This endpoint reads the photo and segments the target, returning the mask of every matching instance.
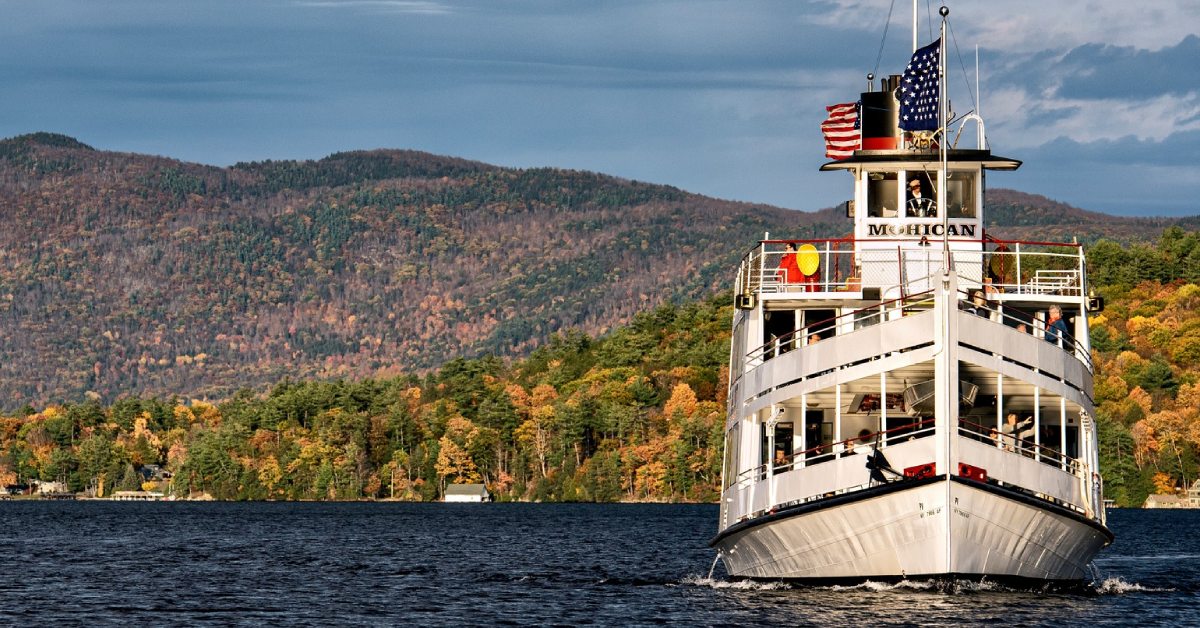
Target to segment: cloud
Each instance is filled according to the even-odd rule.
[[[336,151],[376,147],[411,148],[516,166],[559,166],[600,171],[728,198],[808,209],[834,205],[850,191],[839,177],[815,172],[824,159],[819,126],[826,105],[854,99],[879,57],[878,75],[900,72],[912,51],[906,3],[897,2],[886,39],[881,41],[891,0],[592,0],[587,2],[556,0],[186,0],[166,4],[156,0],[59,0],[37,3],[0,3],[0,81],[11,88],[0,104],[0,136],[42,130],[70,133],[99,148],[159,153],[218,165],[253,159],[318,158]],[[1172,152],[1194,157],[1187,143],[1200,128],[1200,96],[1196,95],[1200,3],[1166,0],[1138,5],[1110,0],[1007,0],[1003,3],[952,2],[952,98],[959,114],[975,107],[965,87],[973,88],[973,48],[982,45],[983,111],[991,141],[1000,154],[1032,159],[1013,180],[1037,186],[1034,191],[1087,207],[1124,193],[1113,188],[1131,170],[1161,168],[1177,182],[1188,177],[1163,163]],[[1196,190],[1164,184],[1144,193],[1180,208],[1191,207]]]
[[[1038,148],[1041,155],[1048,160],[1061,163],[1092,164],[1099,163],[1130,166],[1137,165],[1170,167],[1200,163],[1200,129],[1174,133],[1161,140],[1140,139],[1132,135],[1111,139],[1104,139],[1085,143],[1064,137],[1058,137]]]
[[[1169,42],[1175,42],[1196,31],[1196,26],[1200,21],[1200,5],[1192,0],[1155,0],[1151,2],[1141,2],[1082,0],[1006,0],[1001,3],[973,2],[946,2],[951,8],[950,19],[961,43],[972,46],[978,44],[989,49],[1009,51],[1033,51],[1047,48],[1065,50],[1095,42],[1154,50]],[[862,3],[879,11],[879,5],[886,6],[890,0],[875,0]]]
[[[1015,156],[1024,160],[1024,165],[1015,173],[989,178],[989,184],[1038,193],[1088,209],[1123,215],[1161,215],[1188,216],[1200,214],[1200,175],[1192,164],[1200,160],[1200,129],[1172,134],[1161,140],[1140,139],[1133,136],[1082,142],[1066,137],[1058,137],[1038,146],[1022,150]]]
[[[1148,98],[1164,94],[1195,94],[1200,82],[1200,37],[1189,35],[1178,44],[1155,51],[1102,44],[1089,44],[1075,48],[1064,56],[1055,73],[1061,76],[1062,82],[1055,94],[1063,98],[1092,99]]]

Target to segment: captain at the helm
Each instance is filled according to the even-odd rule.
[[[908,199],[906,203],[906,213],[907,217],[929,218],[936,217],[937,213],[936,203],[930,194],[925,193],[927,189],[923,184],[922,177],[914,177],[909,179],[908,184]]]

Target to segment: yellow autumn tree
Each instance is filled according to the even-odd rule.
[[[1164,495],[1175,494],[1174,482],[1172,478],[1169,474],[1162,472],[1153,474],[1152,479],[1155,489],[1155,494]]]
[[[548,465],[547,461],[552,441],[552,432],[556,416],[553,406],[547,405],[542,405],[533,407],[530,413],[530,418],[519,425],[514,432],[517,441],[529,451],[537,462],[541,477],[545,477],[548,473]]]
[[[1139,469],[1156,460],[1160,447],[1152,426],[1148,420],[1143,419],[1133,425],[1131,432],[1134,442],[1134,455],[1135,463]]]
[[[480,476],[475,464],[466,450],[444,435],[439,441],[439,449],[435,469],[444,490],[448,480],[452,483],[470,483],[480,481]]]
[[[697,407],[697,398],[695,393],[687,383],[680,382],[673,387],[671,396],[664,406],[663,413],[669,421],[678,422],[694,415]]]

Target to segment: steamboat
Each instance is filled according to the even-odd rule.
[[[1088,340],[1088,316],[1104,306],[1089,290],[1083,248],[1076,244],[990,239],[983,229],[985,173],[1018,169],[1020,161],[991,154],[980,115],[965,115],[953,137],[943,83],[947,8],[941,8],[943,38],[918,49],[905,73],[874,80],[858,102],[832,107],[825,131],[831,160],[820,169],[850,174],[854,198],[844,206],[854,222],[851,237],[819,240],[772,240],[768,235],[744,256],[737,274],[719,530],[712,543],[732,578],[840,582],[948,577],[1038,583],[1082,583],[1092,557],[1115,538],[1106,525],[1093,410],[1093,373]],[[957,147],[968,124],[975,125],[975,148]]]

